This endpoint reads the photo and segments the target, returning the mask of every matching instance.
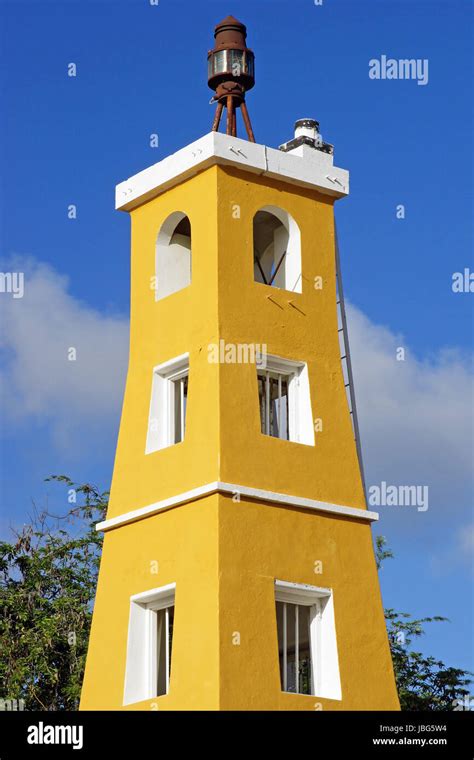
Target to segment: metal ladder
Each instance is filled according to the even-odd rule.
[[[365,498],[367,504],[367,494],[360,435],[358,420],[350,351],[344,298],[337,229],[335,224],[336,280],[336,295],[337,309],[338,331],[341,355],[341,363],[342,367],[347,400],[351,418],[359,465]]]

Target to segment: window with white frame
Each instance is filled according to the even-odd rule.
[[[189,355],[185,354],[154,368],[153,373],[151,398],[146,445],[146,453],[148,454],[163,448],[182,442],[185,436],[189,378]]]
[[[158,234],[156,244],[156,272],[155,299],[160,300],[188,286],[191,282],[191,266],[192,262],[191,243],[191,226],[189,218],[182,212],[174,212],[164,222]]]
[[[171,391],[172,395],[171,404],[174,415],[174,419],[172,433],[173,443],[179,443],[184,440],[188,389],[188,372],[185,374],[180,374],[180,376],[171,380]]]
[[[169,690],[170,668],[172,648],[172,644],[174,617],[174,604],[169,603],[167,607],[155,609],[151,607],[151,611],[154,616],[153,627],[154,631],[152,643],[152,652],[154,652],[156,660],[153,664],[152,678],[156,683],[157,696],[167,694]]]
[[[307,365],[273,356],[266,356],[265,368],[257,368],[257,375],[261,432],[266,435],[286,440],[314,446],[314,425],[312,417],[309,382]]]
[[[265,206],[256,213],[253,221],[254,265],[254,281],[264,284],[298,293],[302,293],[301,256],[301,235],[298,225],[289,213],[277,206]]]
[[[169,692],[170,684],[175,600],[175,583],[132,596],[130,600],[130,609],[124,699],[124,705],[164,695]]]
[[[276,614],[281,685],[282,691],[298,694],[312,695],[341,700],[341,692],[332,591],[328,589],[276,580],[275,585]]]

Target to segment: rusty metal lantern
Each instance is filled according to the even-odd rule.
[[[245,93],[255,86],[255,59],[254,54],[246,45],[247,30],[245,25],[232,16],[228,16],[215,27],[215,48],[208,53],[208,85],[215,93],[211,102],[217,102],[217,108],[212,130],[218,131],[224,107],[227,107],[227,134],[237,136],[237,130],[236,111],[240,106],[249,141],[255,142],[254,136],[245,100]]]

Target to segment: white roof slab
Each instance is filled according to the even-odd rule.
[[[291,184],[313,189],[334,198],[340,198],[349,194],[349,171],[333,166],[333,156],[304,145],[286,153],[282,151],[217,132],[211,132],[175,153],[116,186],[116,210],[129,211],[213,165],[229,166],[274,179],[278,179]]]

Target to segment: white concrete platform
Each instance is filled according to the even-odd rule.
[[[282,151],[217,132],[212,132],[116,186],[116,210],[129,211],[174,186],[213,165],[236,167],[255,174],[284,181],[290,184],[311,188],[337,199],[349,195],[349,171],[333,166],[333,156],[305,145],[286,153]]]

